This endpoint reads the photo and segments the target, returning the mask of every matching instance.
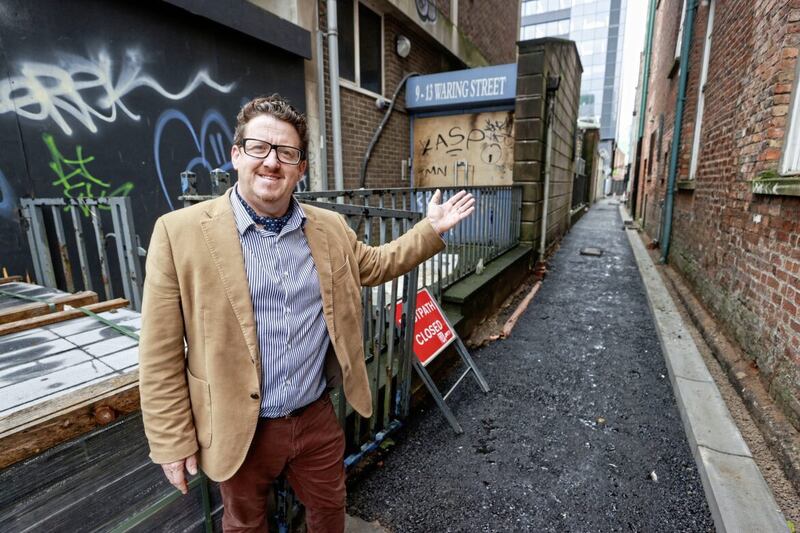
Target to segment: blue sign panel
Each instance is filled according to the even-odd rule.
[[[491,105],[513,102],[516,91],[516,77],[517,65],[514,63],[413,77],[407,82],[406,93],[406,108],[411,111],[438,109],[448,107],[467,107]]]

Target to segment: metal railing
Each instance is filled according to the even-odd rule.
[[[346,431],[348,450],[357,453],[367,443],[383,432],[392,429],[393,422],[408,415],[410,406],[411,360],[414,320],[415,314],[408,309],[414,309],[416,304],[416,291],[406,291],[405,287],[416,287],[419,266],[404,275],[376,287],[362,287],[364,349],[373,396],[373,416],[365,422],[358,415],[352,420],[347,419],[351,413],[340,390],[333,393],[339,419]],[[419,213],[407,210],[321,202],[302,198],[303,203],[331,210],[343,215],[360,240],[371,246],[379,246],[397,238],[411,228],[421,217]],[[402,305],[403,317],[399,326],[396,321],[395,310],[397,305]]]
[[[444,201],[463,189],[473,194],[476,199],[476,212],[442,237],[447,243],[447,249],[419,267],[418,288],[428,287],[439,301],[444,289],[478,270],[495,258],[517,245],[519,241],[521,218],[522,186],[486,186],[440,187]],[[388,188],[296,193],[297,198],[303,201],[323,200],[351,206],[357,209],[369,208],[406,210],[418,213],[420,217],[426,216],[427,206],[436,188]],[[353,215],[358,216],[359,212],[353,211]],[[356,225],[361,222],[356,219]]]
[[[588,176],[581,174],[575,174],[573,180],[572,195],[571,208],[576,209],[582,206],[591,204],[589,190],[589,180]]]
[[[135,231],[130,197],[107,197],[95,199],[75,199],[55,198],[21,199],[20,204],[37,282],[42,285],[75,293],[79,280],[84,290],[94,290],[95,285],[102,286],[105,299],[109,300],[115,298],[113,281],[118,279],[124,296],[136,311],[141,309],[143,275],[140,256],[144,254]],[[116,257],[110,256],[106,249],[108,237],[114,237]],[[94,239],[86,239],[84,217],[89,219]],[[77,255],[80,276],[77,281],[73,265]],[[58,251],[57,261],[53,261],[51,249]],[[107,232],[108,218],[111,219],[112,232]],[[112,276],[112,270],[119,270],[119,277]],[[99,268],[99,273],[89,266],[97,264]],[[51,248],[51,239],[55,241]]]

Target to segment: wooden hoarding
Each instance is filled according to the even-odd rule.
[[[413,160],[414,184],[418,187],[480,185],[512,185],[514,130],[513,111],[491,111],[465,114],[415,118],[413,130],[414,148]]]

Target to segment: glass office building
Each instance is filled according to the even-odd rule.
[[[601,140],[616,140],[622,64],[622,52],[625,18],[627,0],[523,0],[521,7],[521,40],[548,37],[557,37],[569,39],[576,42],[583,69],[580,100],[579,119],[582,123],[600,125]]]

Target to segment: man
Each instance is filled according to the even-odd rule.
[[[148,250],[140,343],[140,388],[143,417],[153,461],[160,464],[171,484],[187,493],[185,470],[195,475],[198,463],[210,478],[219,481],[224,504],[223,527],[226,531],[265,531],[266,497],[272,481],[283,472],[306,508],[308,531],[343,531],[345,503],[343,456],[345,441],[326,390],[342,382],[347,400],[361,416],[371,416],[371,402],[362,343],[360,285],[377,285],[404,273],[445,247],[440,236],[474,211],[474,199],[463,191],[441,205],[438,190],[429,206],[427,218],[397,240],[378,248],[362,244],[340,216],[327,210],[301,205],[291,195],[306,169],[307,130],[305,117],[278,95],[253,99],[239,112],[231,157],[239,182],[219,198],[168,214],[157,220]]]

